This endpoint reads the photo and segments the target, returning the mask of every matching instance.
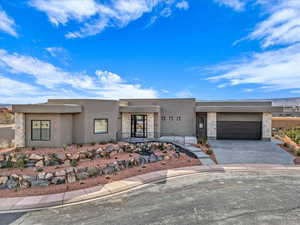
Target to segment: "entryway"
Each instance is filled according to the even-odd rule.
[[[147,138],[147,115],[131,115],[131,137],[138,138]]]

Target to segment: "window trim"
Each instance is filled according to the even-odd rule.
[[[51,141],[51,120],[35,120],[31,120],[31,141]],[[42,129],[41,122],[49,122],[49,139],[46,140],[42,139]],[[36,123],[36,121],[40,122],[40,136],[39,134],[40,138],[38,139],[33,139],[33,122],[35,121]]]
[[[93,125],[93,133],[96,134],[108,134],[108,126],[109,128],[108,118],[95,118],[93,122],[94,122]],[[107,128],[106,126],[106,131],[104,132],[96,132],[95,129],[95,124],[96,120],[106,120]]]
[[[182,117],[181,119],[181,116],[177,116],[176,119],[177,121],[181,121]]]
[[[169,121],[173,121],[174,119],[174,117],[173,116],[169,116]]]

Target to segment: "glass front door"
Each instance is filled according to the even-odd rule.
[[[146,138],[147,136],[147,116],[145,115],[132,115],[131,118],[131,137],[142,138]]]

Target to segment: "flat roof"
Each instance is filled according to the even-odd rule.
[[[12,105],[12,110],[13,112],[32,113],[79,113],[82,111],[82,107],[80,105],[74,104],[19,104],[15,105]]]

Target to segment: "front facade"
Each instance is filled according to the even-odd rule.
[[[272,113],[282,111],[282,107],[273,107],[271,101],[217,101],[213,102],[203,101],[197,101],[191,97],[187,99],[132,99],[110,100],[78,99],[50,99],[47,103],[30,105],[13,105],[12,108],[15,115],[15,143],[17,147],[58,147],[70,144],[79,144],[133,138],[158,138],[164,136],[192,136],[202,139],[254,139],[271,140]]]

